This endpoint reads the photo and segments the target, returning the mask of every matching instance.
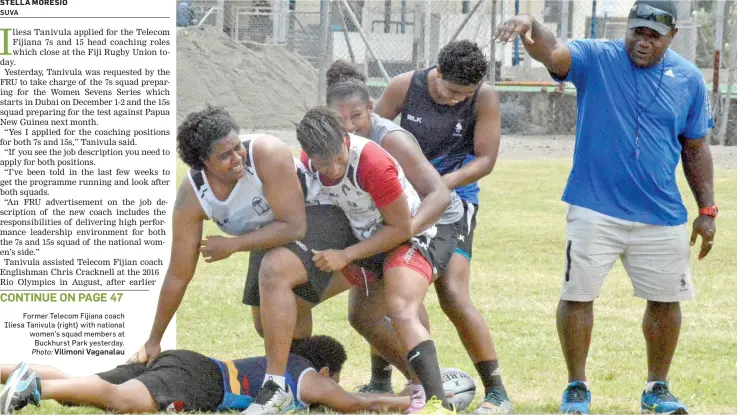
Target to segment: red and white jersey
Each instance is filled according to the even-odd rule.
[[[343,210],[349,219],[353,232],[357,239],[362,240],[368,239],[378,231],[383,225],[383,218],[371,194],[360,187],[359,170],[366,167],[364,164],[360,165],[360,160],[364,163],[372,163],[371,159],[362,159],[362,153],[367,146],[374,146],[393,163],[397,170],[397,178],[407,199],[411,216],[415,215],[421,203],[420,197],[405,176],[401,168],[394,158],[377,144],[365,138],[350,134],[349,151],[349,162],[343,179],[336,184],[331,186],[324,185],[316,171],[315,174],[322,189],[322,196],[328,199]],[[436,232],[435,226],[427,229],[420,234],[432,238]]]
[[[225,200],[219,200],[214,194],[208,182],[207,176],[203,170],[190,169],[188,176],[203,210],[209,219],[213,220],[223,232],[229,235],[236,236],[257,230],[275,220],[274,214],[265,196],[262,182],[257,173],[253,156],[253,143],[258,139],[259,135],[241,135],[242,145],[249,150],[247,158],[244,162],[245,174],[238,182]],[[296,173],[301,184],[306,203],[312,204],[329,201],[320,198],[321,187],[316,178],[312,176],[299,159],[293,157]]]

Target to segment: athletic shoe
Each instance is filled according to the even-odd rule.
[[[687,407],[671,394],[668,388],[668,382],[656,382],[650,392],[643,390],[641,401],[642,413],[676,414],[688,414]]]
[[[483,402],[473,413],[473,415],[502,414],[513,414],[513,406],[504,388],[493,388],[485,397]]]
[[[9,377],[2,392],[0,392],[0,414],[4,415],[22,409],[30,403],[39,406],[41,398],[41,389],[40,380],[32,369],[26,363],[20,363],[14,370]]]
[[[410,384],[410,405],[404,414],[415,414],[421,412],[425,406],[426,402],[426,397],[424,389],[422,385]]]
[[[369,383],[370,384],[361,385],[354,390],[358,393],[371,394],[395,394],[391,384],[386,386]]]
[[[270,415],[290,413],[295,412],[295,401],[293,393],[289,389],[288,385],[285,390],[270,378],[262,387],[261,391],[250,405],[242,414],[253,415]]]
[[[456,411],[453,405],[451,410],[447,409],[443,406],[442,401],[433,396],[432,398],[425,403],[424,408],[415,414],[422,415],[455,415]]]
[[[569,383],[563,394],[560,409],[560,413],[571,414],[589,414],[589,410],[591,399],[591,394],[584,382],[578,381]]]

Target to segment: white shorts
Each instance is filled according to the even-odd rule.
[[[657,302],[675,302],[693,299],[694,295],[690,275],[690,257],[689,236],[685,225],[673,226],[655,226],[623,220],[570,204],[567,215],[564,279],[561,300],[587,302],[597,299],[606,276],[619,256],[633,284],[634,296]]]

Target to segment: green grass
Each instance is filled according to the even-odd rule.
[[[555,312],[563,276],[564,252],[565,207],[560,197],[570,166],[568,161],[500,161],[492,175],[482,181],[481,207],[475,238],[472,284],[474,299],[494,336],[506,386],[518,413],[555,413],[566,381],[566,370],[555,327]],[[736,413],[736,171],[718,170],[715,179],[716,198],[721,208],[715,247],[705,260],[698,262],[693,248],[692,277],[697,299],[683,304],[683,323],[680,343],[669,374],[673,392],[690,407],[691,413]],[[646,374],[645,346],[640,326],[645,302],[633,297],[629,279],[619,262],[611,272],[595,305],[595,324],[588,364],[588,374],[593,393],[593,413],[637,413]],[[213,264],[201,262],[177,316],[178,347],[192,349],[214,357],[229,358],[263,354],[263,342],[254,331],[249,308],[241,304],[248,254],[240,254]],[[349,359],[342,375],[344,387],[351,389],[369,378],[368,347],[346,322],[347,299],[344,293],[314,309],[314,333],[332,334],[346,345]],[[442,367],[457,367],[477,376],[453,328],[440,309],[434,291],[426,299]],[[83,413],[94,412],[63,408],[54,404],[44,404],[40,409],[30,408],[26,413]],[[694,199],[682,177],[679,184],[692,216],[695,211]],[[217,232],[214,224],[206,224],[206,235]],[[401,387],[402,377],[395,371],[395,387]]]

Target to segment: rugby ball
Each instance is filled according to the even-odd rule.
[[[454,395],[447,400],[453,404],[457,412],[462,411],[468,407],[474,399],[476,390],[476,386],[472,377],[467,373],[459,369],[451,368],[443,368],[441,374],[443,388],[446,393],[452,392]]]

